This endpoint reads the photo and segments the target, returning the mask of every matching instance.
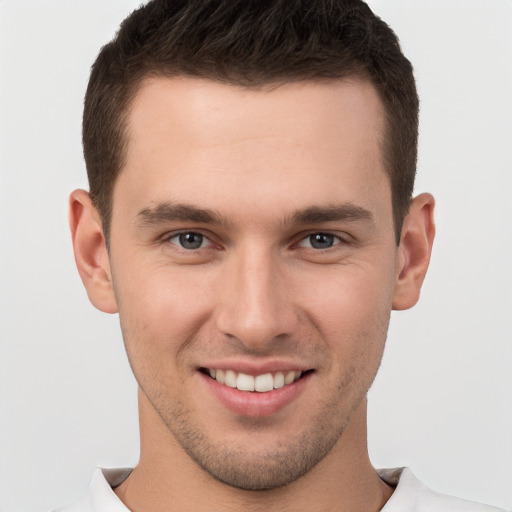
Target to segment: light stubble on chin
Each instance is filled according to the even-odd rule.
[[[389,313],[368,322],[369,327],[352,340],[353,350],[346,352],[350,362],[339,375],[340,380],[334,385],[322,376],[332,374],[329,353],[318,345],[306,344],[312,352],[303,356],[304,360],[319,361],[312,366],[320,369],[318,377],[326,394],[301,418],[300,431],[266,444],[268,423],[265,419],[240,418],[248,439],[261,440],[257,443],[237,443],[227,432],[221,441],[212,439],[208,426],[200,423],[197,413],[184,397],[171,396],[174,382],[164,382],[169,373],[162,359],[148,357],[147,345],[151,346],[151,340],[141,343],[145,339],[133,325],[121,323],[129,361],[140,388],[170,434],[193,461],[209,475],[218,481],[238,489],[259,491],[279,488],[292,483],[310,471],[327,456],[340,440],[347,428],[355,412],[364,400],[377,372],[382,357],[389,319]],[[283,345],[282,350],[293,350]]]
[[[187,408],[182,404],[172,410],[163,410],[151,402],[171,434],[191,458],[196,463],[209,475],[220,482],[239,489],[257,491],[274,489],[288,485],[304,475],[325,458],[342,436],[354,412],[366,395],[366,389],[359,390],[360,396],[350,402],[354,404],[351,410],[346,411],[339,405],[349,398],[345,396],[354,384],[355,369],[351,368],[345,380],[339,386],[339,393],[334,400],[321,402],[306,420],[311,426],[293,439],[285,439],[259,452],[248,451],[246,447],[227,442],[212,443],[192,422]],[[247,419],[247,427],[257,438],[259,429],[264,430],[264,423],[256,419]]]

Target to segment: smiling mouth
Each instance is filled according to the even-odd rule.
[[[295,382],[312,370],[304,371],[297,370],[285,371],[280,371],[262,374],[254,376],[232,370],[201,368],[201,372],[208,375],[219,383],[223,385],[243,391],[264,393],[287,386]]]

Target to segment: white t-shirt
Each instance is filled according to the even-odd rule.
[[[389,484],[397,488],[384,507],[380,512],[505,512],[500,509],[440,494],[429,489],[418,480],[408,468],[378,470],[380,477]],[[112,489],[120,484],[127,478],[132,470],[128,468],[120,469],[98,469],[94,473],[89,488],[77,502],[61,508],[53,512],[130,512],[128,508],[122,503]]]

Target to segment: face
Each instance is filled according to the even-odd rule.
[[[146,80],[134,100],[128,126],[129,142],[127,162],[114,188],[110,264],[116,300],[129,359],[143,395],[168,433],[193,460],[218,480],[245,489],[273,488],[290,483],[311,469],[339,445],[355,411],[362,406],[381,359],[397,277],[397,249],[394,237],[390,186],[382,160],[383,111],[374,87],[361,81],[286,84],[272,89],[253,90],[196,79],[160,79]]]

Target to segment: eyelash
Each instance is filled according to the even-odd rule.
[[[182,250],[189,252],[194,252],[200,249],[208,249],[214,244],[210,238],[206,235],[198,231],[181,231],[165,236],[163,241],[170,243],[177,246]],[[173,243],[172,240],[175,239],[180,239],[178,238],[185,235],[194,235],[202,237],[201,246],[206,240],[210,243],[205,247],[200,247],[193,249],[184,247],[178,243]]]
[[[166,235],[163,239],[164,242],[170,243],[176,246],[180,249],[188,253],[192,253],[197,251],[200,249],[210,249],[215,244],[209,236],[199,231],[187,230],[189,231],[180,231]],[[345,245],[349,243],[349,241],[341,236],[325,231],[314,231],[301,234],[301,237],[298,242],[293,244],[294,246],[303,247],[305,242],[311,241],[311,237],[316,236],[332,237],[333,241],[332,245],[326,248],[317,248],[309,246],[305,248],[314,250],[316,252],[325,252],[333,250],[339,245]],[[202,237],[201,246],[205,241],[209,241],[207,247],[186,248],[178,241],[172,242],[173,239],[178,239],[184,235],[197,235]]]
[[[337,245],[346,244],[347,242],[345,239],[338,235],[328,232],[320,231],[316,231],[308,234],[301,239],[298,244],[299,246],[303,246],[302,244],[309,240],[311,242],[312,237],[317,236],[329,237],[333,239],[333,244],[327,248],[323,248],[307,247],[318,251],[322,251],[320,250],[326,251],[333,250]]]

